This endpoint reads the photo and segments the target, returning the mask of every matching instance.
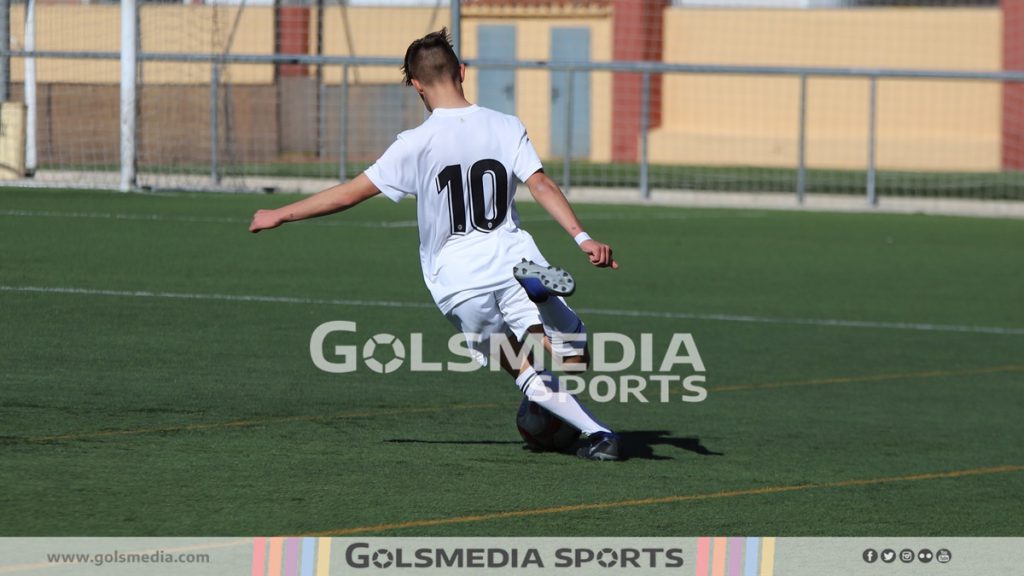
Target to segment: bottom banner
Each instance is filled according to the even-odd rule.
[[[960,575],[1024,573],[1024,538],[777,538],[773,537],[627,538],[380,538],[260,537],[248,538],[0,538],[0,574],[121,575],[314,576],[416,574],[564,574],[738,576],[819,576],[826,574],[885,576],[903,574],[949,576]]]

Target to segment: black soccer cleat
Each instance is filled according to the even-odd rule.
[[[600,432],[589,435],[587,444],[579,448],[576,455],[581,458],[600,461],[614,461],[620,459],[619,450],[619,439],[617,435],[613,433],[607,433]]]
[[[526,291],[529,298],[535,302],[544,302],[551,295],[567,297],[575,292],[575,282],[572,276],[566,270],[552,266],[544,266],[525,259],[520,263],[513,268],[513,275]]]

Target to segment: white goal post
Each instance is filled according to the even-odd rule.
[[[137,111],[136,107],[138,27],[137,8],[136,0],[121,0],[121,20],[120,99],[120,191],[129,191],[135,187],[136,149],[136,127]]]

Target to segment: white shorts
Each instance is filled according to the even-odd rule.
[[[455,327],[466,335],[467,344],[474,357],[481,364],[487,367],[491,344],[491,337],[499,333],[519,342],[524,339],[530,327],[540,325],[550,340],[553,353],[561,357],[577,356],[583,353],[586,333],[584,325],[560,296],[556,298],[576,319],[577,328],[573,333],[581,335],[571,340],[561,337],[558,331],[543,322],[541,314],[536,304],[530,300],[525,291],[518,283],[494,291],[473,296],[455,306],[446,316]]]

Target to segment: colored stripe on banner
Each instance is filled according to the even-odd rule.
[[[265,576],[266,560],[266,538],[262,537],[253,538],[252,568],[251,573],[252,576]]]
[[[331,537],[318,537],[317,564],[316,576],[329,576],[330,569],[331,549]]]
[[[285,540],[284,553],[284,576],[298,576],[300,557],[299,551],[300,539],[292,537]]]
[[[760,576],[773,576],[774,570],[775,544],[775,537],[765,537],[762,541],[762,546],[761,565]]]
[[[727,572],[728,576],[742,576],[744,556],[744,545],[745,539],[741,537],[730,537],[728,540],[728,568]]]
[[[746,539],[745,561],[745,569],[742,576],[758,576],[760,543],[760,539],[755,537],[750,537]]]
[[[301,576],[314,576],[316,539],[311,537],[302,538],[301,563]]]
[[[711,538],[707,537],[700,537],[697,542],[696,571],[696,576],[708,576],[710,546],[711,542]]]
[[[281,576],[282,558],[282,547],[284,539],[279,537],[269,538],[269,548],[267,576]]]
[[[723,537],[717,537],[713,539],[712,558],[712,568],[711,572],[712,576],[725,576],[725,571],[727,555],[727,538]]]

